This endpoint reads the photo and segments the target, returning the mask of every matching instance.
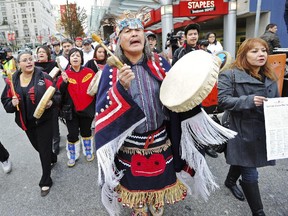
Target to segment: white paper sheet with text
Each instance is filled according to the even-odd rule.
[[[265,120],[266,136],[267,160],[279,159],[288,158],[288,97],[283,97],[281,98],[272,98],[264,102],[264,110]]]

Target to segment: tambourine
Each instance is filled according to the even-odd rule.
[[[45,92],[37,106],[35,110],[33,115],[36,119],[40,119],[44,112],[46,108],[46,106],[53,96],[56,90],[53,86],[50,86]]]
[[[202,50],[197,50],[189,53],[185,55],[180,59],[176,62],[166,75],[162,83],[160,90],[160,99],[163,105],[169,109],[175,112],[184,112],[192,109],[196,106],[200,104],[207,96],[210,92],[214,86],[217,80],[220,66],[220,61],[214,56]]]

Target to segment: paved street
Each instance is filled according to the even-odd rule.
[[[13,171],[8,175],[3,173],[2,168],[0,171],[0,216],[76,216],[109,216],[101,204],[100,191],[97,185],[97,164],[96,160],[87,163],[82,155],[74,168],[68,168],[66,164],[65,139],[67,132],[65,127],[61,122],[61,150],[58,158],[58,162],[52,171],[52,177],[54,184],[51,189],[50,194],[45,197],[40,197],[40,189],[38,185],[41,173],[40,161],[36,152],[32,147],[24,133],[14,122],[14,115],[10,114],[6,114],[1,103],[0,110],[0,124],[1,128],[0,137],[3,145],[8,149],[13,165]],[[208,163],[212,171],[217,178],[220,188],[211,194],[207,203],[201,200],[193,200],[187,196],[185,201],[175,204],[177,205],[165,207],[165,216],[247,216],[251,214],[247,203],[236,200],[223,184],[228,168],[223,155],[215,159],[207,157]],[[263,202],[267,216],[288,216],[288,159],[278,161],[276,166],[259,169],[260,173],[260,186]],[[0,85],[0,91],[2,92],[4,82],[1,78]],[[122,215],[129,216],[129,211],[125,209]]]

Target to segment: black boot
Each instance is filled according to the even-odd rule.
[[[241,201],[243,201],[245,200],[244,195],[238,187],[236,183],[238,178],[240,177],[241,173],[240,169],[237,168],[239,167],[231,166],[230,166],[228,174],[224,184],[225,184],[226,187],[230,189],[230,190],[234,196],[236,198]]]
[[[218,155],[216,151],[208,146],[205,148],[205,153],[211,157],[216,158],[218,157]]]
[[[248,203],[252,212],[253,216],[265,216],[265,214],[263,210],[263,205],[261,199],[258,183],[259,182],[251,183],[246,183],[240,180],[240,184],[246,197]]]
[[[60,148],[59,144],[60,142],[60,137],[54,137],[53,140],[52,147],[53,151],[57,156],[59,154]]]

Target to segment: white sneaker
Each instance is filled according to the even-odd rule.
[[[2,166],[4,173],[8,173],[11,172],[12,168],[12,164],[8,158],[6,161],[2,162]]]

